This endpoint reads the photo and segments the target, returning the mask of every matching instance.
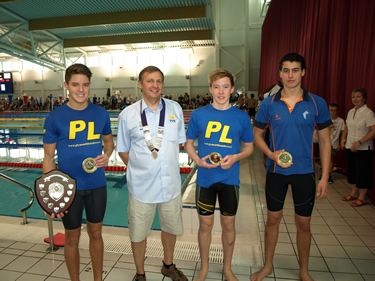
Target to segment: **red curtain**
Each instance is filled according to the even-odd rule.
[[[299,53],[305,57],[307,66],[306,73],[302,83],[307,90],[324,98],[328,104],[336,102],[341,106],[339,114],[345,121],[347,112],[353,107],[351,100],[351,92],[356,88],[362,87],[368,91],[368,107],[375,111],[375,45],[373,41],[375,37],[375,0],[315,0],[311,1],[291,0],[272,0],[262,28],[262,42],[259,93],[279,80],[278,65],[280,60],[286,53],[295,52]],[[334,161],[345,166],[345,152],[341,152]],[[375,188],[368,194],[375,205]]]

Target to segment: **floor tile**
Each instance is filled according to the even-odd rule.
[[[356,234],[352,229],[350,226],[346,225],[331,225],[329,226],[332,232],[337,235],[337,234],[350,235],[356,235]]]
[[[23,254],[24,253],[26,252],[23,250],[8,248],[7,248],[3,250],[2,253],[7,254],[17,255],[18,256]]]
[[[18,281],[43,281],[48,277],[43,275],[39,275],[33,274],[25,273],[21,275],[17,280]]]
[[[362,217],[354,218],[345,218],[344,216],[344,218],[349,225],[353,227],[354,226],[370,226],[368,222],[364,219]]]
[[[348,226],[348,224],[343,218],[333,217],[324,217],[324,219],[327,224],[327,225],[331,226],[335,225]]]
[[[360,235],[359,237],[365,244],[366,245],[370,247],[374,247],[375,245],[375,240],[373,236],[368,236]]]
[[[358,236],[348,235],[336,235],[337,240],[339,241],[341,245],[346,246],[365,246],[365,244]]]
[[[370,275],[364,274],[366,275],[362,275],[365,281],[371,281],[375,280],[375,275]]]
[[[0,280],[9,281],[18,280],[16,279],[22,275],[22,272],[18,272],[5,270],[1,270],[0,273]]]
[[[325,261],[324,258],[320,257],[310,257],[309,260],[309,267],[308,265],[309,270],[325,272],[327,271],[328,272],[329,270]]]
[[[273,265],[275,268],[288,269],[298,269],[299,267],[299,265],[296,256],[280,255],[274,255]]]
[[[358,273],[358,271],[352,260],[348,259],[328,258],[325,258],[326,264],[327,262],[328,267],[331,272],[346,273]]]
[[[311,233],[314,234],[333,234],[333,233],[329,226],[325,225],[315,225],[311,224]]]
[[[361,274],[368,274],[375,275],[375,264],[374,260],[355,259],[354,259],[353,258],[353,262],[358,269]]]
[[[136,271],[127,269],[119,268],[112,268],[112,270],[110,271],[105,279],[105,281],[110,281],[127,280],[132,280],[135,274],[135,272]],[[148,274],[147,276],[147,281],[148,279]]]
[[[27,251],[23,253],[23,256],[31,257],[42,258],[47,254],[45,253],[31,251]]]
[[[15,243],[8,247],[11,249],[28,250],[34,246],[36,244],[32,243],[18,242]]]
[[[332,273],[333,277],[338,281],[342,280],[343,281],[347,280],[350,281],[362,281],[365,279],[359,274],[341,273]]]
[[[335,280],[330,272],[321,272],[310,270],[309,273],[312,278],[317,281],[319,280],[320,281],[337,281],[339,280]],[[347,281],[351,281],[349,280],[344,280]]]
[[[299,275],[299,270],[293,269],[283,269],[275,268],[275,274],[277,281],[279,278],[284,280],[285,279],[299,280],[298,273]]]
[[[2,239],[0,239],[0,247],[2,247],[6,248],[10,246],[15,243],[17,242],[14,241]]]
[[[347,253],[351,259],[370,259],[374,260],[375,259],[375,255],[374,254],[368,247],[350,246],[344,246],[344,249]]]
[[[16,257],[18,256],[8,254],[0,253],[0,269],[4,268],[6,266],[19,257]]]
[[[20,256],[11,263],[4,268],[5,270],[9,270],[23,272],[27,272],[28,268],[29,269],[40,260],[39,258],[27,257]]]
[[[49,275],[60,266],[63,262],[46,259],[43,259],[39,261],[28,270],[26,271],[29,273],[38,274]]]
[[[335,236],[336,235],[324,234],[312,234],[312,236],[314,240],[317,245],[341,245]]]
[[[327,257],[334,258],[348,258],[348,256],[342,246],[321,245],[318,245],[318,247],[324,258],[329,258]]]

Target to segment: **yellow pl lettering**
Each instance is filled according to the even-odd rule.
[[[94,128],[95,130],[94,126],[95,128],[94,122],[89,122],[88,133],[87,140],[101,139],[100,138],[100,134],[94,134]]]
[[[211,133],[215,133],[220,131],[222,128],[222,124],[219,122],[210,121],[207,126],[205,136],[205,138],[209,138],[211,137]],[[220,137],[219,142],[224,143],[232,143],[232,139],[227,138],[230,127],[230,126],[225,125],[223,129]]]
[[[76,137],[76,133],[79,132],[83,131],[86,127],[86,123],[82,120],[78,120],[76,121],[71,121],[70,124],[69,135],[69,139],[75,139]]]
[[[230,126],[225,125],[222,132],[220,137],[219,142],[228,143],[232,143],[232,139],[227,138],[227,137],[229,130]]]
[[[222,126],[220,122],[209,121],[209,122],[206,129],[205,138],[209,138],[211,137],[211,133],[214,132],[218,132],[220,131]]]

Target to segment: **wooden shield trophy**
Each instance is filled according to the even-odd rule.
[[[76,191],[76,180],[72,178],[68,175],[56,169],[45,174],[39,178],[35,180],[35,194],[38,202],[42,209],[49,214],[58,214],[66,211],[71,205],[75,197]]]

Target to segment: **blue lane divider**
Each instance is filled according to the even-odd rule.
[[[0,144],[0,147],[22,147],[43,148],[43,144]]]
[[[43,134],[39,134],[25,133],[0,133],[0,136],[43,136]]]

